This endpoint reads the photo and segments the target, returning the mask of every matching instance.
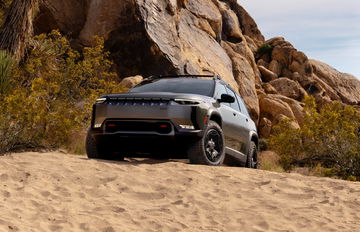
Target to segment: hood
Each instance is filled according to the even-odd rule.
[[[211,97],[201,95],[193,94],[178,93],[164,92],[142,92],[140,93],[129,93],[115,94],[111,94],[100,96],[103,98],[107,98],[115,100],[118,99],[155,99],[168,100],[181,99],[185,99],[201,101],[208,101],[212,99]]]

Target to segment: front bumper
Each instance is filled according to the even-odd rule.
[[[157,132],[132,131],[110,132],[106,132],[104,128],[90,130],[91,135],[95,140],[97,145],[104,147],[109,151],[122,153],[127,156],[138,156],[138,154],[167,154],[171,155],[175,154],[180,155],[186,155],[189,145],[198,140],[203,136],[203,130],[196,130],[180,129],[174,125],[172,131],[166,134],[162,134]]]

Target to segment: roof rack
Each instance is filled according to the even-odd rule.
[[[206,77],[213,78],[215,80],[222,80],[220,76],[214,75],[199,75],[183,74],[177,74],[173,75],[154,75],[150,76],[147,78],[145,79],[152,80],[164,78],[179,78],[184,77],[193,78]]]

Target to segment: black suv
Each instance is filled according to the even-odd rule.
[[[123,159],[124,156],[128,157],[148,155],[152,156],[169,154],[189,158],[190,162],[195,164],[222,165],[225,159],[240,162],[251,168],[257,168],[257,157],[258,137],[255,123],[251,119],[244,103],[240,96],[235,93],[230,86],[218,77],[214,76],[162,76],[148,78],[125,94],[113,94],[101,96],[93,107],[92,122],[86,140],[86,150],[89,158],[108,159]]]

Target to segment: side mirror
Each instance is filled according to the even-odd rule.
[[[235,102],[235,98],[232,96],[228,94],[222,94],[221,97],[222,98],[218,100],[221,104],[221,102],[228,103],[233,103]]]

